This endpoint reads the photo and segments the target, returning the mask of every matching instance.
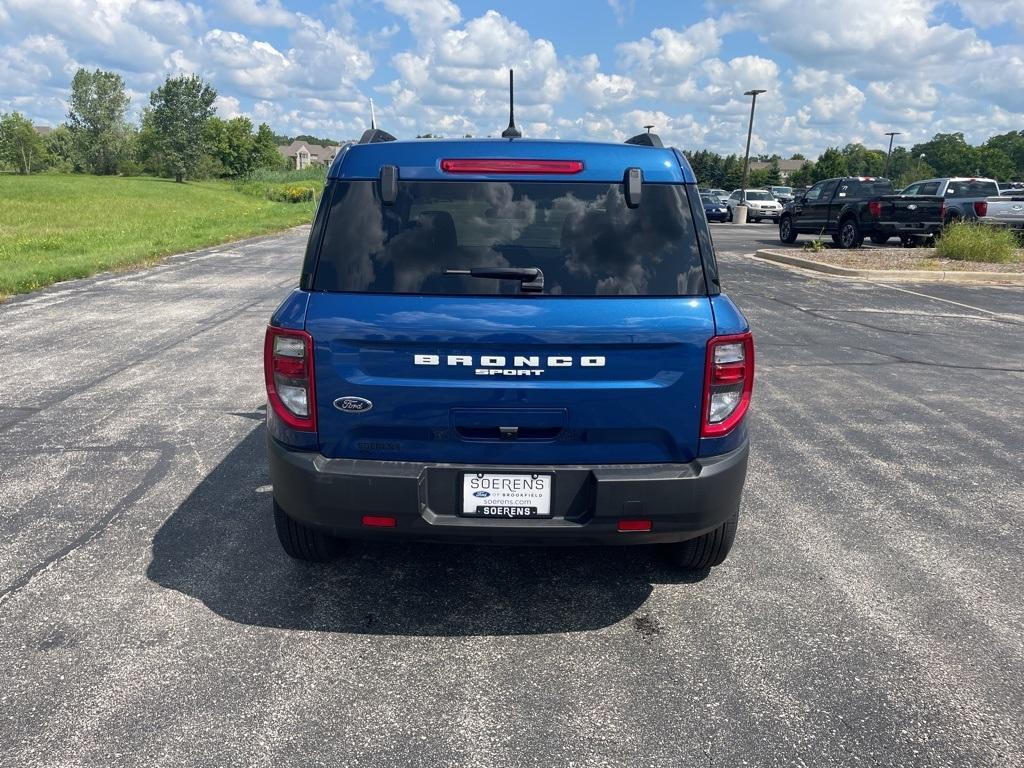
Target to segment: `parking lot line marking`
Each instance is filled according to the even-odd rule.
[[[907,289],[894,286],[879,282],[869,281],[871,284],[901,292],[942,302],[983,313],[1003,319],[1018,321],[1024,320],[1024,316],[1008,314],[996,312],[971,305]]]

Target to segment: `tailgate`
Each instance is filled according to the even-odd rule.
[[[882,211],[880,222],[884,225],[913,225],[920,226],[941,224],[943,198],[938,196],[901,196],[896,195],[881,197]]]
[[[381,295],[315,292],[310,297],[306,329],[313,336],[320,449],[328,457],[491,464],[686,462],[697,455],[706,345],[715,325],[707,297],[590,298]],[[339,398],[361,398],[373,404],[355,411],[334,405]]]

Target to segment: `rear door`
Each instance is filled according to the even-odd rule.
[[[336,184],[305,323],[314,340],[320,449],[324,456],[476,464],[555,464],[689,461],[697,454],[706,344],[715,331],[691,210],[700,210],[699,198],[683,186],[645,184],[639,208],[627,207],[619,184],[529,182],[402,182],[395,205],[382,206],[371,181]],[[544,290],[524,293],[520,279],[477,278],[445,271],[484,268],[541,268]],[[372,407],[347,408],[345,398],[360,398]]]

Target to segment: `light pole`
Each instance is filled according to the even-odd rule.
[[[741,200],[745,205],[746,199],[746,191],[748,176],[749,154],[752,132],[752,128],[757,95],[767,92],[763,89],[753,89],[744,93],[744,95],[752,97],[751,107],[743,170]]]
[[[888,179],[889,176],[890,161],[893,145],[894,135],[901,135],[900,132],[887,132],[885,135],[889,136],[890,140],[888,151],[886,158],[885,170],[883,176]]]

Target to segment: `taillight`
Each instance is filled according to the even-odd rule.
[[[741,422],[749,406],[752,391],[754,371],[754,351],[752,334],[748,333],[720,336],[710,339],[707,346],[705,381],[701,430],[701,437],[720,437],[726,435]]]
[[[304,331],[268,327],[265,338],[264,355],[265,378],[269,404],[280,419],[291,428],[298,431],[316,431],[315,388],[313,370],[313,348],[311,336]]]
[[[945,220],[947,211],[947,205],[945,201],[942,201],[940,208],[940,220],[943,221]]]
[[[975,212],[978,217],[985,217],[987,214],[987,210],[988,206],[987,201],[976,201],[973,203]]]
[[[507,159],[442,159],[441,164],[441,170],[447,173],[502,174],[516,175],[521,174],[575,174],[581,172],[584,167],[583,162],[576,160],[529,160]]]
[[[881,203],[878,201],[871,201],[867,204],[871,215],[875,218],[881,218]]]

